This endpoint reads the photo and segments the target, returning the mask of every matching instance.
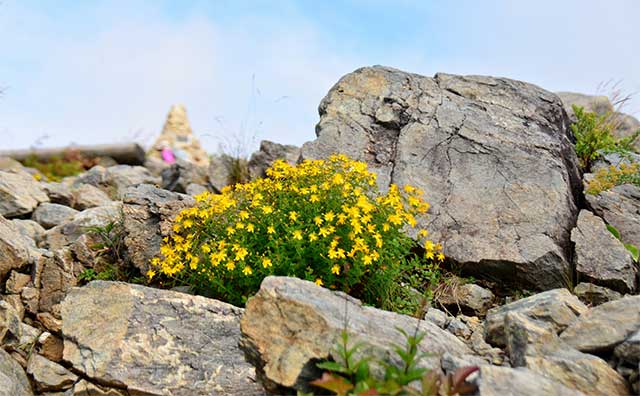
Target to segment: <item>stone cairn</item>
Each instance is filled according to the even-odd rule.
[[[169,148],[176,159],[181,159],[199,166],[209,166],[209,158],[206,152],[202,147],[198,139],[194,136],[187,116],[185,107],[182,105],[173,105],[170,110],[161,133],[147,154],[147,158],[155,162],[163,162],[162,157],[162,150]]]

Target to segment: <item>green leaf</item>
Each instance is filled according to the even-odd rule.
[[[320,362],[322,363],[317,363],[316,366],[321,369],[339,373],[348,374],[350,374],[350,370],[342,365],[336,362]]]
[[[607,224],[606,226],[610,233],[611,232],[616,238],[616,239],[620,240],[621,238],[619,231],[614,226]]]
[[[635,245],[629,244],[623,244],[625,247],[631,254],[635,262],[637,262],[639,261],[640,253],[639,249]]]

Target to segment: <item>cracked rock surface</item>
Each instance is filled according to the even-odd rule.
[[[324,158],[333,153],[344,153],[358,160],[366,161],[377,174],[380,187],[385,190],[390,183],[415,185],[425,191],[425,198],[432,206],[430,215],[418,223],[430,230],[434,239],[444,242],[449,258],[464,265],[467,271],[545,290],[565,285],[570,277],[570,234],[577,217],[576,195],[581,189],[579,172],[569,137],[567,116],[558,97],[533,85],[503,78],[438,74],[432,78],[377,66],[359,69],[343,77],[330,91],[320,104],[320,121],[316,128],[318,139],[303,145],[302,159]]]
[[[245,360],[237,345],[240,337],[239,320],[242,310],[225,303],[197,296],[117,282],[94,281],[85,287],[72,289],[62,304],[62,332],[64,336],[64,360],[85,377],[99,384],[127,390],[128,394],[143,395],[259,395],[264,393],[260,385],[253,380],[254,370]]]

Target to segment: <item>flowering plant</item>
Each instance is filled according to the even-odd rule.
[[[403,227],[416,227],[416,216],[427,212],[429,205],[421,198],[423,192],[409,185],[401,189],[392,184],[386,194],[379,193],[376,186],[376,175],[368,171],[366,163],[351,160],[343,155],[335,155],[326,160],[307,160],[296,166],[277,160],[267,172],[267,177],[247,183],[224,188],[221,194],[204,193],[196,197],[197,205],[184,210],[176,217],[172,236],[165,239],[161,252],[162,257],[153,259],[147,275],[151,278],[159,273],[191,286],[201,293],[238,305],[258,290],[261,282],[268,275],[293,276],[313,281],[319,285],[347,292],[371,304],[384,308],[389,302],[389,292],[399,280],[403,265],[417,262],[407,260],[416,242],[403,232]],[[417,233],[425,248],[424,259],[419,262],[427,266],[443,260],[442,246],[427,239],[428,232],[421,228]]]

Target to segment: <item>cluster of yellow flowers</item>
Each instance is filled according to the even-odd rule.
[[[406,256],[414,242],[401,231],[404,226],[417,227],[416,216],[426,213],[430,206],[422,198],[423,192],[411,186],[398,187],[392,184],[387,194],[377,194],[376,175],[368,171],[365,163],[351,160],[343,155],[335,155],[326,160],[307,160],[296,166],[277,160],[267,172],[267,178],[224,188],[221,194],[204,193],[196,196],[197,206],[184,210],[176,217],[172,236],[165,239],[161,251],[162,258],[153,258],[148,275],[151,279],[156,272],[207,288],[209,293],[236,304],[257,290],[262,279],[270,274],[295,276],[312,280],[319,284],[348,291],[373,271],[386,268]],[[418,233],[425,250],[427,260],[444,260],[441,245],[428,240],[428,230],[420,229]]]
[[[603,191],[609,190],[617,185],[628,183],[639,185],[640,183],[640,168],[638,163],[634,162],[630,164],[621,163],[619,167],[611,166],[599,169],[595,174],[592,180],[588,184],[586,191],[589,194],[595,195]]]

